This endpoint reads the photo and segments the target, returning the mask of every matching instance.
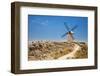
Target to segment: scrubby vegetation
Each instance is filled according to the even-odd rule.
[[[47,60],[56,59],[71,52],[72,52],[73,48],[73,45],[71,44],[69,44],[65,42],[43,42],[45,43],[41,42],[35,42],[37,43],[32,43],[31,47],[30,45],[29,47],[28,56],[29,58],[27,59],[32,60]]]
[[[80,50],[79,48],[75,53],[73,58],[72,56],[72,59],[76,59],[77,57],[77,59],[82,58],[87,58],[88,56],[88,48],[86,43],[77,43],[73,42],[75,43],[60,42],[41,42],[37,41],[39,42],[33,42],[31,43],[33,44],[29,45],[28,49],[29,47],[28,56],[28,60],[49,60],[58,59],[58,58],[71,53],[73,50],[74,52],[74,45],[76,44],[80,46]],[[67,58],[65,59],[69,59],[71,58]]]
[[[74,58],[88,58],[88,49],[87,44],[83,43],[85,44],[80,44],[81,49],[76,52],[74,56],[76,57]]]

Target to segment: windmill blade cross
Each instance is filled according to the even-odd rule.
[[[76,29],[77,27],[77,25],[75,26],[70,30],[72,31]]]
[[[69,31],[69,28],[65,22],[64,21],[65,28],[66,26],[67,31]]]

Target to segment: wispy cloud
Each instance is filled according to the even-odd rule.
[[[48,22],[50,21],[46,20],[42,22],[41,23],[41,24],[46,26],[47,24],[48,26]]]
[[[32,20],[32,24],[35,24],[33,23],[38,24],[43,26],[47,26],[49,22],[48,20],[41,21],[38,17],[38,19]]]

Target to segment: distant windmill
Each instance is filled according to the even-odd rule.
[[[77,27],[77,25],[70,29],[66,23],[64,21],[64,24],[67,30],[67,32],[61,36],[63,37],[67,35],[67,41],[69,42],[73,42],[74,41],[73,32]]]

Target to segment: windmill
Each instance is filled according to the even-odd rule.
[[[73,42],[74,41],[73,32],[77,27],[77,25],[76,25],[70,29],[66,23],[64,21],[64,24],[67,30],[65,34],[62,35],[62,37],[68,36],[67,37],[67,41],[69,42]]]

